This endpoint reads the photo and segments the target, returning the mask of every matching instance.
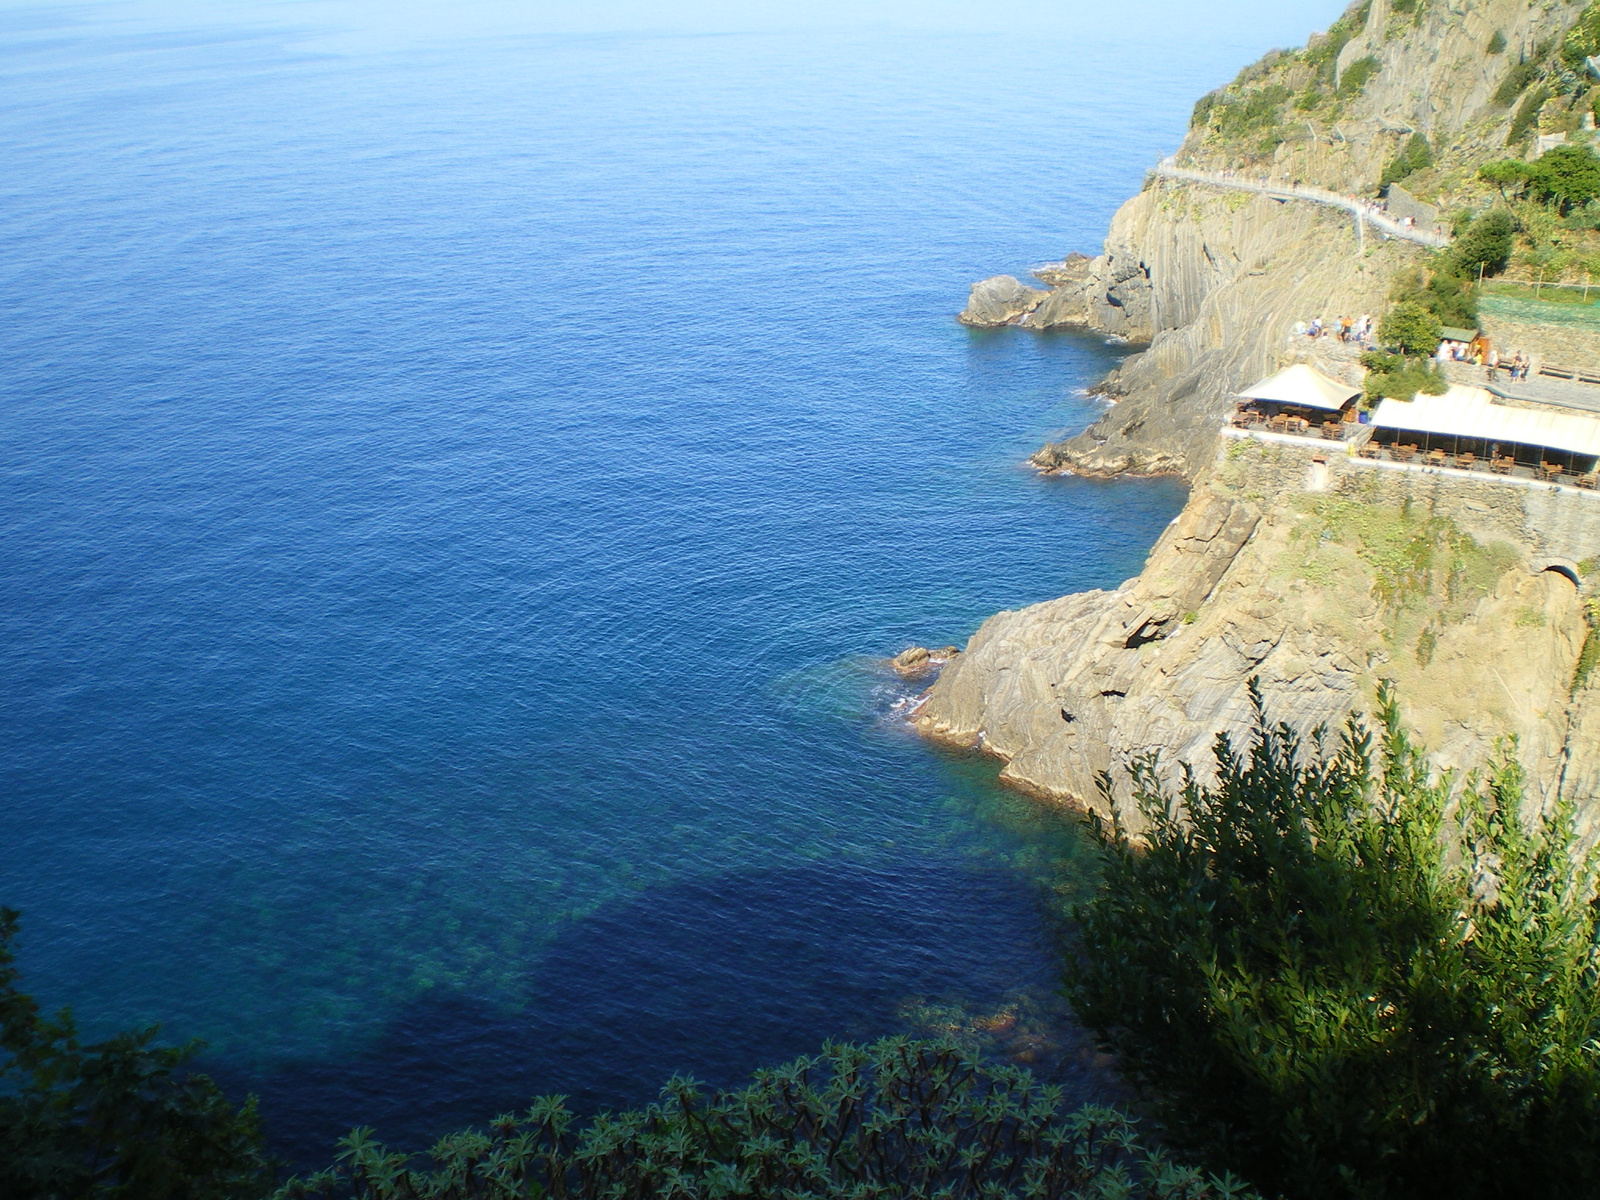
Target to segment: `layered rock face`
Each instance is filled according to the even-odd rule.
[[[1047,315],[1076,305],[1083,325],[1151,347],[1122,365],[1101,387],[1116,403],[1103,419],[1074,439],[1042,448],[1033,461],[1046,470],[1067,469],[1086,474],[1174,474],[1192,478],[1212,457],[1216,431],[1241,389],[1297,358],[1313,356],[1311,344],[1296,348],[1287,335],[1297,321],[1381,312],[1392,272],[1416,255],[1416,248],[1398,243],[1374,246],[1363,256],[1353,221],[1337,210],[1306,203],[1283,203],[1261,196],[1210,191],[1193,185],[1155,182],[1119,210],[1101,257],[1094,260],[1080,289],[1059,288],[1034,312],[1030,325],[1042,325]]]
[[[973,284],[968,303],[957,318],[964,324],[979,327],[994,327],[1012,323],[1037,308],[1049,293],[1043,290],[1028,287],[1012,276],[1002,274]]]
[[[1295,321],[1382,312],[1393,274],[1421,254],[1417,248],[1359,236],[1350,216],[1304,200],[1287,202],[1171,181],[1153,181],[1116,214],[1101,255],[1088,264],[1081,280],[1049,280],[1054,290],[1007,321],[1037,329],[1075,325],[1150,346],[1106,381],[1103,390],[1119,402],[1084,434],[1043,448],[1033,460],[1040,468],[1098,475],[1125,473],[1195,475],[1212,457],[1211,431],[1236,391],[1295,359],[1284,337]],[[1426,135],[1441,161],[1471,164],[1502,155],[1513,110],[1494,101],[1494,93],[1521,53],[1565,31],[1580,10],[1567,4],[1530,5],[1524,0],[1451,0],[1420,5],[1420,12],[1395,13],[1389,0],[1375,0],[1346,19],[1355,32],[1336,55],[1340,76],[1366,62],[1366,82],[1329,106],[1305,113],[1289,105],[1274,149],[1265,158],[1203,126],[1193,131],[1175,158],[1180,165],[1285,181],[1300,180],[1345,193],[1373,196],[1384,168],[1414,132]],[[1288,56],[1270,57],[1247,73],[1293,92],[1304,88],[1314,69]],[[1507,40],[1506,52],[1490,55],[1485,48],[1497,30]]]
[[[1351,350],[1289,335],[1296,321],[1383,313],[1394,278],[1425,253],[1414,245],[1361,236],[1351,215],[1326,205],[1154,178],[1115,215],[1102,255],[1038,274],[1053,290],[1004,317],[1023,327],[1081,326],[1146,345],[1101,387],[1116,403],[1090,430],[1035,455],[1038,467],[1090,474],[1178,474],[1193,483],[1189,505],[1158,542],[1142,574],[1114,591],[1079,594],[989,619],[927,693],[915,721],[925,736],[1001,756],[1005,781],[1078,806],[1100,804],[1099,778],[1110,772],[1113,803],[1132,821],[1126,763],[1154,751],[1174,778],[1185,764],[1206,777],[1217,733],[1246,734],[1252,722],[1248,683],[1259,678],[1271,717],[1307,731],[1371,709],[1381,679],[1397,683],[1406,719],[1442,766],[1480,768],[1509,734],[1530,777],[1529,806],[1571,799],[1600,835],[1600,671],[1578,678],[1585,643],[1600,636],[1588,617],[1600,570],[1600,496],[1516,481],[1427,472],[1349,458],[1342,445],[1266,441],[1221,433],[1237,391],[1298,358],[1354,383],[1362,372]],[[1268,56],[1214,102],[1177,157],[1179,165],[1372,195],[1386,164],[1419,132],[1454,179],[1474,180],[1477,163],[1503,155],[1513,108],[1493,96],[1523,53],[1550,46],[1578,15],[1578,5],[1517,0],[1427,0],[1397,13],[1389,0],[1371,0],[1301,54]],[[1269,93],[1269,128],[1252,124],[1250,103]],[[1474,197],[1441,197],[1446,210]],[[1499,32],[1505,53],[1486,51]]]
[[[1023,789],[1078,805],[1098,804],[1098,776],[1111,772],[1117,802],[1130,820],[1127,762],[1154,750],[1173,778],[1184,763],[1207,776],[1216,733],[1245,734],[1252,722],[1247,683],[1259,677],[1271,717],[1308,731],[1320,724],[1338,730],[1351,710],[1369,710],[1381,678],[1397,682],[1407,720],[1442,765],[1470,769],[1490,761],[1500,738],[1513,734],[1531,779],[1530,804],[1543,804],[1562,794],[1592,805],[1600,779],[1600,689],[1592,681],[1571,696],[1579,656],[1588,633],[1574,556],[1600,544],[1600,496],[1383,467],[1317,449],[1233,440],[1153,552],[1143,574],[1114,591],[1084,593],[990,618],[932,688],[916,720],[930,738],[989,751],[1007,760],[1001,777]]]

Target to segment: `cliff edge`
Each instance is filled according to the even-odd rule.
[[[1586,643],[1597,636],[1588,586],[1599,565],[1589,557],[1600,544],[1600,494],[1372,462],[1306,445],[1226,437],[1217,461],[1155,547],[1142,574],[1116,590],[1082,593],[989,618],[931,689],[914,721],[932,739],[985,750],[1007,760],[1001,778],[1034,793],[1083,807],[1100,803],[1098,777],[1111,771],[1119,804],[1128,802],[1126,764],[1134,756],[1157,751],[1169,772],[1211,770],[1210,743],[1219,731],[1244,736],[1252,723],[1247,681],[1259,676],[1272,718],[1307,731],[1322,723],[1337,731],[1351,710],[1370,710],[1383,677],[1398,683],[1407,718],[1443,766],[1470,769],[1489,761],[1501,737],[1515,735],[1535,804],[1563,798],[1590,804],[1600,791],[1600,676],[1581,669]]]
[[[1509,734],[1530,776],[1529,804],[1574,801],[1600,834],[1600,568],[1600,494],[1536,482],[1361,459],[1346,447],[1224,430],[1238,390],[1297,359],[1353,384],[1364,374],[1355,348],[1291,335],[1295,322],[1384,312],[1394,283],[1430,253],[1425,244],[1378,236],[1341,206],[1225,185],[1268,177],[1360,199],[1416,169],[1425,142],[1429,204],[1393,186],[1390,212],[1437,243],[1429,224],[1443,211],[1488,204],[1476,167],[1530,137],[1554,106],[1569,124],[1600,103],[1600,87],[1569,68],[1600,49],[1600,8],[1513,0],[1368,0],[1297,52],[1275,52],[1199,103],[1189,137],[1170,165],[1222,178],[1222,187],[1155,174],[1115,216],[1101,255],[1038,274],[1051,290],[976,286],[968,322],[1083,327],[1145,345],[1102,385],[1114,405],[1087,431],[1037,452],[1036,466],[1088,474],[1177,474],[1192,482],[1190,502],[1157,543],[1142,573],[1115,590],[1083,593],[990,618],[926,694],[914,719],[924,736],[1001,756],[1004,781],[1071,805],[1099,805],[1102,774],[1114,779],[1110,800],[1129,819],[1126,762],[1155,751],[1169,772],[1210,772],[1213,737],[1250,729],[1249,680],[1260,677],[1271,717],[1307,731],[1372,707],[1380,679],[1397,681],[1406,717],[1443,766],[1479,768]],[[1595,49],[1572,40],[1592,23]]]
[[[1296,321],[1380,312],[1397,272],[1420,261],[1425,249],[1360,228],[1347,211],[1303,200],[1278,199],[1154,175],[1114,216],[1100,256],[1085,261],[1079,277],[1057,281],[1007,312],[974,313],[968,323],[1087,328],[1145,346],[1100,387],[1116,404],[1086,432],[1041,448],[1033,460],[1041,469],[1094,475],[1169,474],[1192,479],[1212,457],[1213,431],[1238,389],[1302,356],[1286,339]],[[1530,118],[1557,104],[1540,71],[1583,91],[1583,82],[1561,63],[1555,49],[1583,10],[1574,5],[1520,0],[1364,0],[1299,51],[1274,51],[1197,104],[1190,132],[1172,164],[1249,181],[1267,178],[1322,188],[1344,197],[1375,198],[1417,134],[1428,144],[1436,204],[1422,204],[1399,188],[1391,189],[1392,210],[1427,224],[1446,212],[1488,201],[1475,168],[1530,132]]]

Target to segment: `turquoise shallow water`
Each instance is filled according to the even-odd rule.
[[[412,1144],[552,1089],[587,1107],[641,1102],[678,1069],[725,1082],[822,1042],[1020,1012],[1008,1052],[1091,1088],[1050,1019],[1053,970],[1031,880],[1045,863],[1081,853],[1070,828],[994,788],[992,765],[933,753],[906,736],[895,715],[910,693],[880,662],[908,643],[962,641],[987,613],[1126,578],[1183,499],[1173,484],[1038,479],[1018,464],[1040,441],[1093,419],[1085,391],[1124,351],[1094,338],[967,332],[951,320],[973,278],[1094,244],[1145,165],[1178,140],[1190,99],[1265,46],[1266,30],[970,33],[872,28],[550,33],[524,19],[406,25],[386,10],[307,5],[1,7],[0,340],[0,777],[7,820],[0,900],[25,910],[24,970],[47,1003],[72,1003],[93,1032],[150,1020],[212,1044],[208,1064],[232,1086],[256,1088],[279,1151],[313,1162],[353,1123]],[[1133,62],[1151,71],[1139,89],[1117,85]]]

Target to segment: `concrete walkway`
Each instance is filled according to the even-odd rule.
[[[1370,224],[1383,235],[1434,248],[1441,248],[1450,244],[1448,236],[1420,228],[1408,228],[1404,223],[1375,210],[1368,201],[1358,197],[1341,195],[1317,187],[1297,186],[1268,178],[1249,179],[1238,175],[1179,168],[1170,157],[1151,169],[1148,174],[1225,189],[1250,192],[1281,200],[1300,199],[1343,209],[1357,219],[1359,227]]]

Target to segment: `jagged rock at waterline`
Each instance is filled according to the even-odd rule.
[[[1074,251],[1058,262],[1044,264],[1033,269],[1031,274],[1052,288],[1056,288],[1081,283],[1086,277],[1092,262],[1090,256]]]
[[[948,646],[932,650],[921,646],[911,646],[890,660],[890,666],[904,678],[915,678],[927,674],[945,665],[962,652],[958,647]]]
[[[967,306],[957,317],[964,324],[979,327],[995,327],[1013,323],[1036,308],[1051,294],[1046,291],[1028,287],[1012,276],[1000,275],[973,284]]]

